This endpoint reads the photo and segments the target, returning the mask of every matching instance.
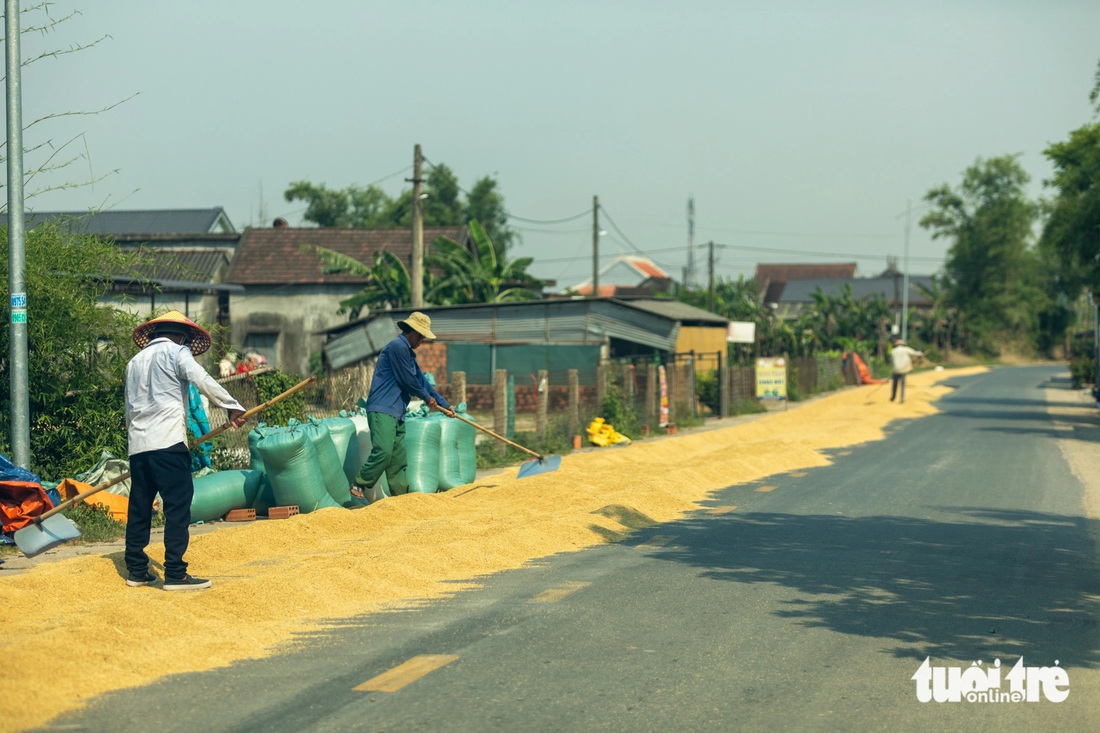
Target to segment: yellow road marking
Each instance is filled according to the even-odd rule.
[[[757,492],[770,492],[775,490],[778,486],[770,485],[765,485],[767,486],[762,486],[756,489]]]
[[[654,535],[654,536],[636,546],[637,548],[660,547],[664,546],[675,539],[675,536],[659,535]]]
[[[799,478],[804,477],[808,475],[808,473],[804,471],[799,471],[797,472],[791,472],[789,475],[793,477]]]
[[[418,655],[399,665],[353,688],[354,691],[394,692],[435,670],[442,667],[459,658],[457,655],[438,655]]]
[[[844,450],[846,451],[840,451],[836,453],[836,455],[841,456],[847,456],[852,454],[852,451],[848,450]]]
[[[571,594],[590,585],[590,582],[584,582],[570,581],[556,587],[548,589],[534,597],[532,601],[541,602],[554,602],[559,601]]]
[[[712,514],[718,515],[728,513],[733,511],[738,508],[735,506],[725,506],[721,507],[713,507],[708,509],[707,511]]]

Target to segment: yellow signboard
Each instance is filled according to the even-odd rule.
[[[787,400],[787,366],[784,358],[757,358],[756,363],[756,399],[768,399]]]

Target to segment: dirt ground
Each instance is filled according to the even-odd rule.
[[[288,519],[196,526],[187,558],[194,573],[214,580],[211,590],[165,594],[158,585],[129,589],[123,582],[122,544],[60,548],[24,565],[12,559],[0,567],[3,670],[0,674],[0,696],[7,701],[0,730],[18,730],[38,726],[104,692],[147,684],[167,674],[201,671],[275,653],[335,619],[357,617],[448,596],[477,586],[480,576],[524,566],[551,555],[624,540],[640,528],[681,518],[722,488],[793,470],[830,464],[828,451],[883,439],[888,423],[935,414],[934,401],[951,390],[941,382],[984,368],[919,373],[910,378],[906,404],[889,403],[887,389],[853,388],[766,414],[713,422],[702,428],[638,442],[631,446],[584,450],[563,457],[560,470],[517,480],[515,468],[480,475],[474,483],[437,494],[412,494],[388,499],[360,510],[326,509]],[[162,549],[155,540],[150,549],[157,575],[162,575]],[[172,616],[174,634],[163,635],[161,625],[148,620]]]

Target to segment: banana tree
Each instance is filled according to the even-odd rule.
[[[436,285],[436,291],[450,303],[495,303],[537,299],[539,295],[532,289],[542,285],[542,281],[527,272],[534,258],[526,257],[509,260],[501,255],[478,221],[470,220],[468,227],[475,246],[476,253],[455,241],[445,238],[438,240],[427,260],[430,266],[442,273]]]

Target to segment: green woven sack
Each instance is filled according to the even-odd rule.
[[[293,425],[261,435],[256,447],[262,460],[278,506],[297,505],[302,515],[320,508],[341,506],[329,493],[323,477],[314,442],[302,425]]]
[[[366,459],[360,455],[356,424],[352,419],[343,416],[320,419],[316,421],[327,428],[341,462],[344,473],[349,483],[353,483],[358,470]]]
[[[261,422],[249,432],[248,437],[250,456],[250,469],[259,473],[260,477],[259,489],[254,500],[249,506],[257,511],[257,515],[266,516],[269,508],[277,504],[270,482],[267,476],[263,460],[256,447],[262,436],[269,433],[283,429]]]
[[[327,426],[311,416],[307,422],[300,427],[314,444],[319,468],[328,493],[337,503],[343,506],[351,502],[350,483],[344,471],[343,460],[339,452]]]
[[[191,505],[191,522],[210,521],[223,517],[231,510],[251,507],[260,489],[262,473],[252,470],[230,470],[210,473],[194,479],[194,493]]]
[[[476,451],[475,447],[476,429],[463,421],[446,417],[438,414],[441,429],[439,489],[444,490],[470,483],[476,478]],[[454,410],[467,419],[473,419],[465,414],[466,404],[461,402]]]
[[[439,487],[441,424],[438,419],[430,417],[410,417],[407,413],[405,422],[406,428],[405,444],[408,463],[407,474],[410,492],[427,493],[435,493]]]

